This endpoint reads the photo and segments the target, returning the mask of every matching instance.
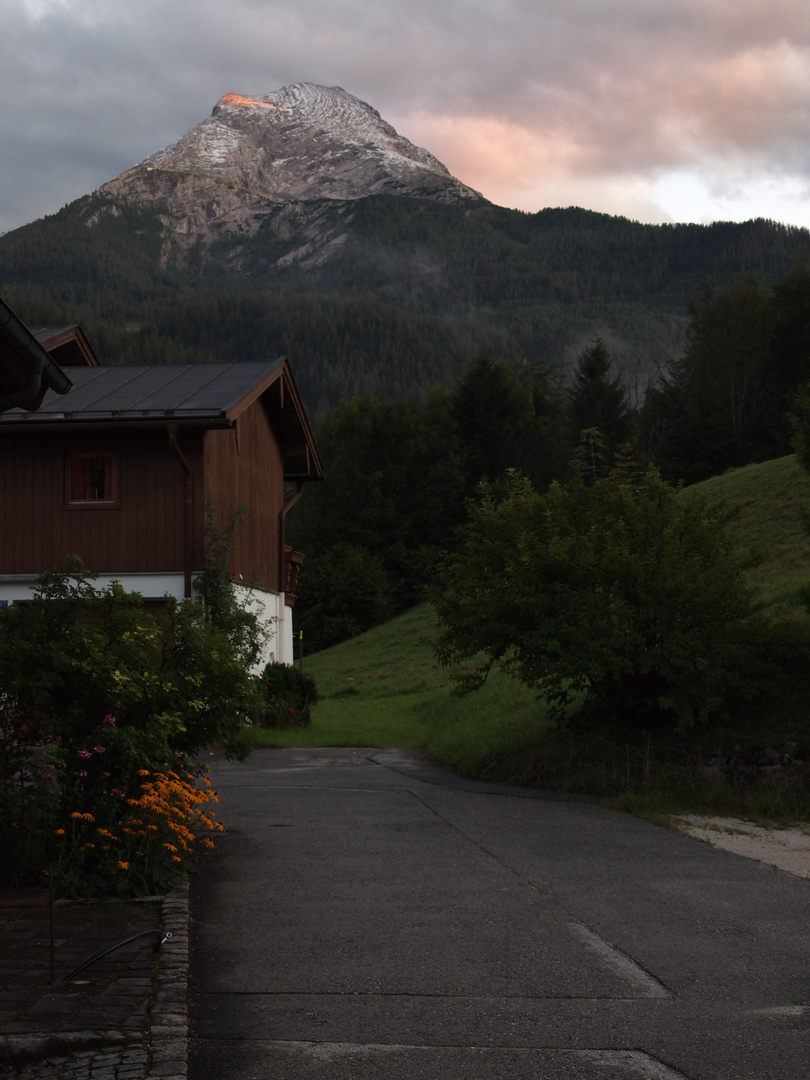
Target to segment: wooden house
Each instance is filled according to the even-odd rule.
[[[62,397],[49,390],[36,413],[13,409],[0,415],[0,602],[29,598],[37,573],[54,568],[63,554],[76,553],[103,586],[114,578],[149,601],[193,596],[195,575],[205,567],[205,506],[210,494],[222,527],[237,507],[246,506],[246,514],[236,531],[229,565],[272,631],[267,658],[290,663],[293,658],[292,606],[300,556],[290,550],[285,539],[286,517],[306,481],[322,477],[316,446],[287,361],[142,367],[102,367],[73,333],[76,366],[69,366],[73,387]],[[46,343],[53,343],[60,328],[36,328]]]

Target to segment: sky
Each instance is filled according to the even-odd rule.
[[[321,0],[0,0],[0,233],[32,221],[91,191],[177,138],[208,115],[225,92],[256,96],[299,81],[341,87],[372,105],[405,137],[431,151],[453,174],[497,204],[533,212],[548,206],[576,205],[645,222],[736,220],[760,217],[810,228],[810,2],[802,0],[408,0]]]

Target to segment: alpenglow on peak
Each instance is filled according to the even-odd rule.
[[[226,93],[208,117],[173,144],[153,154],[101,190],[112,192],[141,171],[222,181],[254,198],[275,204],[325,199],[350,200],[380,193],[457,203],[481,199],[480,195],[453,177],[433,155],[402,137],[371,106],[338,87],[327,88],[308,83],[296,83],[269,94],[254,96]]]

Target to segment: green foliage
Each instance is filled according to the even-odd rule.
[[[460,461],[464,474],[464,496],[471,496],[480,479],[495,480],[509,468],[514,468],[529,476],[539,487],[547,484],[560,466],[563,402],[558,384],[549,371],[538,366],[523,369],[520,373],[507,363],[480,354],[464,368],[450,394],[451,420],[457,434]]]
[[[783,408],[788,405],[797,388],[806,382],[810,373],[810,269],[805,262],[793,267],[787,275],[773,286],[771,297],[773,316],[770,356],[771,365],[770,380]]]
[[[219,523],[216,502],[212,493],[208,491],[205,504],[204,535],[206,562],[205,570],[195,576],[194,587],[204,606],[209,625],[227,638],[233,657],[245,669],[253,669],[259,661],[266,639],[266,633],[257,613],[246,605],[238,591],[240,587],[233,571],[228,568],[235,532],[248,511],[246,506],[236,507],[222,528]]]
[[[290,542],[307,554],[299,582],[296,611],[308,650],[323,648],[377,624],[418,599],[453,526],[462,519],[463,487],[446,395],[439,392],[422,404],[360,397],[343,403],[317,428],[316,436],[328,480],[322,485],[310,485],[289,523]]]
[[[795,399],[792,418],[794,431],[793,438],[793,444],[798,462],[805,471],[810,472],[810,382],[808,382],[800,390]]]
[[[317,427],[316,436],[327,477],[326,484],[309,487],[290,522],[291,541],[308,555],[299,581],[297,612],[309,651],[322,649],[365,630],[420,600],[444,550],[453,544],[455,531],[464,519],[464,504],[482,476],[497,477],[508,467],[524,468],[539,485],[548,483],[561,462],[563,400],[557,382],[546,369],[523,365],[517,370],[502,362],[479,356],[466,367],[450,394],[438,389],[421,403],[357,398],[342,403]]]
[[[292,665],[273,663],[266,666],[261,678],[261,683],[265,704],[265,710],[262,720],[263,725],[271,728],[304,727],[310,723],[311,715],[311,708],[318,700],[317,688],[314,680]]]
[[[435,594],[440,623],[437,651],[442,664],[456,666],[461,691],[480,687],[495,664],[544,695],[561,718],[572,702],[581,701],[586,712],[608,716],[633,728],[666,724],[687,727],[719,714],[734,696],[753,691],[757,631],[753,627],[753,598],[744,578],[745,565],[725,530],[725,511],[697,496],[685,500],[652,469],[642,472],[626,462],[606,475],[588,476],[580,464],[566,484],[555,483],[542,495],[515,474],[500,487],[487,490],[472,513],[459,552],[447,559]]]
[[[645,410],[646,444],[667,475],[689,482],[706,478],[727,468],[785,455],[791,448],[790,414],[794,396],[810,374],[810,271],[797,266],[768,293],[751,277],[734,281],[724,293],[705,288],[695,304],[685,353],[649,398]]]
[[[611,359],[604,341],[598,336],[592,345],[580,355],[568,397],[568,422],[574,445],[578,442],[583,431],[589,429],[597,429],[601,434],[608,460],[612,461],[619,447],[632,441],[633,425],[625,388],[620,378],[611,375]]]
[[[31,881],[47,862],[60,856],[53,830],[66,827],[72,815],[90,815],[96,826],[114,830],[125,799],[138,796],[143,771],[156,776],[183,767],[202,748],[217,740],[230,755],[243,756],[248,748],[244,721],[262,711],[258,688],[240,660],[238,637],[233,645],[227,631],[213,623],[200,603],[168,601],[160,615],[145,615],[139,594],[126,592],[117,581],[100,590],[74,559],[67,570],[42,575],[32,603],[13,606],[0,612],[0,826],[4,852],[17,852],[16,860],[4,859],[1,872],[6,882]],[[102,886],[93,868],[101,850],[89,847],[80,861],[90,887]]]
[[[392,588],[382,556],[376,552],[356,545],[337,543],[324,552],[307,559],[306,570],[302,575],[298,590],[297,606],[300,612],[298,624],[309,651],[317,651],[359,634],[391,617],[396,610]]]

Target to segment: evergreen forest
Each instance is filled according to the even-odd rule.
[[[290,525],[293,542],[308,556],[301,582],[300,620],[312,648],[321,648],[361,632],[423,598],[447,551],[455,550],[471,504],[484,496],[496,497],[509,472],[527,478],[536,492],[544,492],[552,481],[567,482],[575,469],[603,472],[619,467],[655,468],[667,484],[692,483],[734,467],[776,458],[806,447],[810,396],[810,271],[798,266],[767,290],[752,277],[735,280],[724,292],[705,289],[692,305],[685,352],[639,402],[612,359],[605,341],[597,336],[577,357],[570,379],[562,380],[554,367],[510,363],[481,354],[470,360],[450,388],[438,387],[420,401],[363,396],[343,401],[318,423],[316,435],[329,481],[306,492]],[[583,462],[582,434],[587,432],[588,460]]]
[[[323,415],[340,401],[356,395],[421,400],[438,384],[448,389],[472,356],[481,354],[513,364],[549,367],[568,378],[580,353],[598,336],[605,342],[616,370],[631,384],[636,405],[661,372],[670,372],[686,348],[691,305],[708,289],[721,292],[750,275],[766,293],[795,266],[810,262],[810,232],[764,220],[709,225],[650,225],[574,208],[525,213],[493,206],[457,207],[424,200],[379,196],[318,208],[324,250],[316,259],[295,255],[304,249],[305,214],[298,233],[281,234],[271,210],[253,236],[224,235],[206,248],[201,241],[181,252],[154,211],[95,195],[80,199],[53,215],[0,237],[0,293],[29,324],[80,322],[106,365],[250,360],[289,356],[310,415]]]

